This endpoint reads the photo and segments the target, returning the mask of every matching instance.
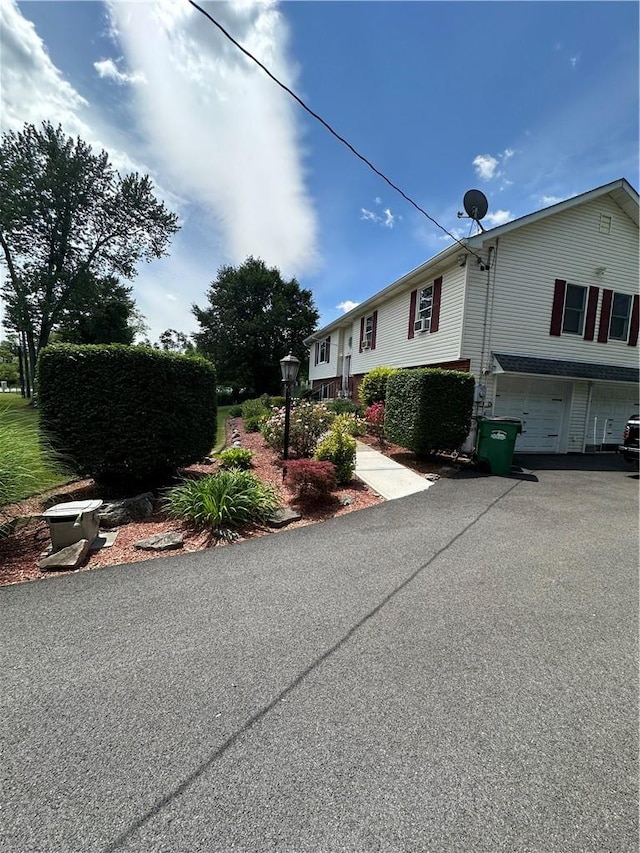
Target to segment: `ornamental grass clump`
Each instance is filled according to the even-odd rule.
[[[231,447],[219,453],[218,458],[221,468],[226,469],[237,468],[245,471],[251,467],[254,454],[251,450],[239,447]]]
[[[64,480],[66,474],[61,455],[55,453],[43,437],[39,437],[36,424],[21,421],[19,414],[8,408],[0,410],[0,507],[13,503],[54,485]]]
[[[189,480],[170,490],[165,497],[165,505],[168,513],[172,516],[191,523],[198,527],[210,527],[217,531],[228,529],[235,529],[254,523],[263,523],[281,507],[281,500],[273,486],[262,481],[250,472],[231,468],[198,480]]]
[[[336,416],[324,404],[305,401],[295,401],[290,412],[290,423],[289,448],[298,458],[311,458],[320,438],[330,427]],[[284,436],[285,408],[280,408],[273,411],[271,415],[262,426],[261,431],[267,445],[281,456],[284,450]]]

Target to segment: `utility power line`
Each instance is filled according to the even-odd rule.
[[[242,45],[214,18],[194,0],[187,0],[191,5],[204,16],[236,47],[246,56],[263,70],[267,76],[286,92],[308,113],[319,122],[339,141],[344,145],[359,159],[363,162],[418,211],[437,227],[465,250],[481,261],[482,259],[466,245],[432,217],[419,205],[375,166],[341,135],[335,131],[331,125],[305,103],[298,95],[282,82],[262,63]]]

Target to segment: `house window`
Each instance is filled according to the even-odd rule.
[[[316,343],[315,348],[315,364],[328,363],[330,360],[330,336],[324,340]]]
[[[612,219],[611,215],[601,214],[600,217],[599,232],[605,234],[611,234]]]
[[[582,335],[584,327],[585,308],[587,288],[582,286],[567,284],[566,289],[562,330],[565,333]]]
[[[418,294],[416,309],[416,318],[414,328],[415,332],[425,332],[430,330],[431,324],[433,305],[433,295],[434,291],[433,284],[420,290]]]
[[[613,340],[627,341],[629,329],[629,323],[632,298],[629,294],[614,293],[612,303],[609,331],[609,338]]]
[[[374,311],[373,313],[361,318],[360,325],[360,334],[359,351],[368,350],[373,350],[376,348],[377,316],[378,312]]]

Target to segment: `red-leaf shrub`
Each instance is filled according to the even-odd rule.
[[[296,498],[300,500],[325,497],[336,487],[335,467],[331,462],[306,459],[288,460],[287,467],[286,483],[294,492]]]
[[[365,419],[368,425],[369,431],[372,435],[376,436],[381,444],[384,442],[385,434],[384,430],[385,410],[385,404],[382,402],[375,402],[365,410]]]

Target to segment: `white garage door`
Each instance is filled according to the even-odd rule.
[[[621,440],[622,434],[629,415],[638,413],[638,405],[639,395],[638,386],[631,383],[608,383],[594,385],[591,405],[588,416],[586,444],[592,448],[604,445],[617,445]]]
[[[519,418],[523,423],[523,432],[516,441],[516,451],[527,452],[560,453],[562,433],[571,385],[563,381],[506,376],[500,376],[498,380],[494,411],[494,416]]]

